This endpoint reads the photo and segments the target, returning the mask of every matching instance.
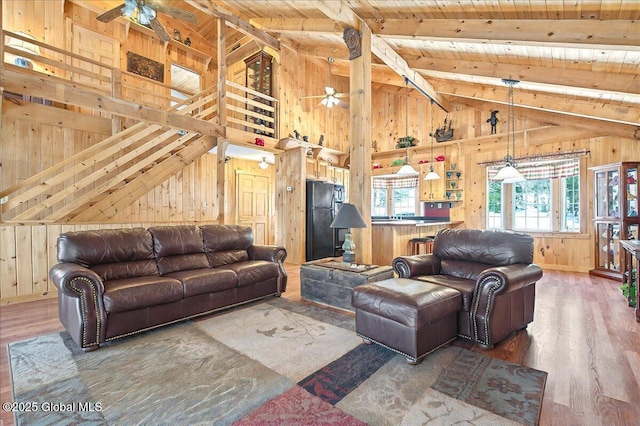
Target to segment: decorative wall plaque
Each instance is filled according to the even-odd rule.
[[[361,56],[361,36],[359,32],[355,28],[351,27],[346,27],[343,32],[343,38],[348,48],[350,55],[348,60],[352,60],[360,56]]]
[[[129,51],[127,54],[127,71],[149,78],[162,83],[164,82],[164,64],[139,55]]]

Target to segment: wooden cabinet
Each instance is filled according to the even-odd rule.
[[[419,179],[420,201],[442,201],[446,199],[446,193],[445,188],[446,184],[445,173],[445,162],[435,162],[433,163],[424,163],[419,166],[419,173],[420,171]],[[431,165],[435,171],[440,177],[440,179],[434,180],[424,180],[424,178],[430,170]]]
[[[594,173],[594,245],[594,269],[590,270],[591,274],[622,281],[620,240],[637,239],[640,222],[638,216],[638,173],[639,163],[624,162],[610,165],[591,168]]]
[[[331,179],[329,173],[329,164],[327,161],[306,157],[306,176],[310,179],[330,181]]]

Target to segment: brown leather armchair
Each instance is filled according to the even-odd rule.
[[[542,269],[533,263],[533,238],[525,234],[506,231],[494,231],[467,229],[443,229],[435,237],[433,253],[425,255],[403,256],[394,259],[393,268],[400,277],[424,281],[456,289],[462,294],[462,308],[458,313],[458,336],[472,340],[484,348],[491,348],[514,332],[527,327],[528,323],[533,321],[535,301],[535,284],[543,275]]]

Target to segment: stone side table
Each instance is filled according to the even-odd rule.
[[[351,305],[351,293],[353,288],[359,285],[394,278],[392,266],[362,265],[357,269],[341,262],[341,258],[328,258],[313,261],[302,264],[300,272],[301,299],[355,312]]]

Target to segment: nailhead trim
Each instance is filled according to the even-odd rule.
[[[407,354],[396,349],[390,347],[376,340],[356,332],[356,335],[364,339],[375,343],[385,348],[404,356],[408,359],[413,363],[417,363],[417,362],[431,353],[444,346],[456,339],[455,337],[441,344],[424,354],[417,358],[415,358]]]
[[[476,300],[473,307],[472,314],[475,338],[476,342],[489,346],[490,336],[489,337],[488,315],[491,309],[493,299],[493,295],[501,285],[502,279],[500,276],[489,275],[484,278],[478,285],[478,291],[476,295]],[[477,323],[475,319],[478,308],[479,301],[480,297],[478,297],[485,282],[491,280],[495,279],[496,277],[499,281],[489,289],[488,298],[488,302],[485,310],[483,322],[484,323],[485,339],[484,341],[479,340],[478,335]]]
[[[81,309],[83,320],[83,325],[82,348],[99,345],[100,331],[100,325],[101,327],[99,312],[97,308],[98,304],[96,291],[92,281],[85,277],[75,277],[69,282],[69,286],[78,294],[81,305]],[[84,291],[75,286],[75,280],[81,280],[87,282],[90,287],[94,303],[94,312],[96,319],[96,342],[92,343],[87,343],[87,325],[88,321],[87,312],[87,307],[84,298]]]

